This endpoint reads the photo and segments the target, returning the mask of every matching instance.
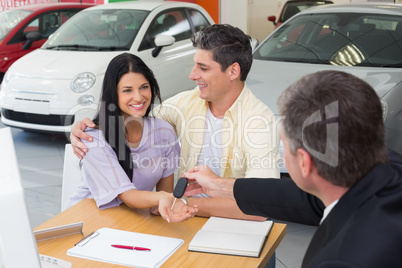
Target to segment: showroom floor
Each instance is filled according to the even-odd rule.
[[[61,194],[64,152],[65,144],[69,142],[65,136],[28,132],[12,128],[13,137],[23,186],[25,190],[26,198],[30,215],[32,227],[35,227],[59,213],[61,205]],[[316,228],[298,224],[288,223],[287,233],[276,252],[276,267],[281,268],[285,267],[290,268],[300,267],[303,256],[310,240]],[[0,122],[0,128],[5,127]]]

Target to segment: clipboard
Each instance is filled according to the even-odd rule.
[[[67,255],[77,257],[116,264],[134,267],[159,267],[185,242],[182,239],[158,236],[107,228],[102,228],[85,237],[72,248],[67,251]],[[113,244],[128,245],[148,248],[152,251],[144,251],[130,250],[112,247]]]

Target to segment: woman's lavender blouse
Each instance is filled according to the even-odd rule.
[[[97,206],[101,209],[117,206],[123,202],[117,196],[126,191],[133,189],[152,191],[161,178],[169,177],[179,166],[180,149],[176,135],[172,126],[163,120],[150,117],[144,119],[143,135],[140,144],[137,148],[131,148],[131,152],[133,161],[133,182],[131,182],[118,161],[117,155],[106,141],[102,131],[95,129],[87,128],[86,132],[93,137],[93,142],[83,141],[88,148],[88,151],[84,157],[81,172],[83,178],[83,182],[74,195],[67,201],[66,208],[67,208],[86,198],[91,198],[95,199]]]

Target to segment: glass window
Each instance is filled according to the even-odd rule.
[[[78,10],[68,10],[60,11],[44,14],[42,18],[40,20],[41,26],[40,24],[39,30],[43,37],[47,38],[52,34],[71,17],[75,14],[81,10],[76,9]]]
[[[30,32],[37,32],[39,29],[39,18],[36,18],[36,19],[29,23],[23,30],[24,34]]]
[[[26,25],[21,28],[13,37],[10,41],[10,43],[18,43],[27,41],[25,37],[27,33],[32,32],[38,32],[42,35],[42,39],[46,39],[52,34],[63,24],[71,17],[78,12],[83,9],[71,9],[69,10],[63,10],[50,12],[41,14],[37,16]]]
[[[183,10],[170,10],[157,16],[155,20],[151,24],[140,46],[139,51],[147,49],[154,48],[155,46],[154,40],[157,35],[162,34],[170,35],[174,37],[176,42],[190,38],[192,33],[191,31],[189,22],[184,14]]]
[[[25,35],[30,32],[38,32],[42,34],[42,38],[45,39],[49,37],[60,25],[60,19],[59,12],[51,12],[53,13],[48,13],[42,14],[38,16],[22,29],[23,35],[20,36],[20,40],[18,41],[25,41]]]
[[[0,41],[3,40],[6,35],[20,22],[25,18],[32,13],[31,11],[17,10],[10,10],[6,11],[0,12]]]
[[[197,10],[191,10],[190,14],[192,23],[193,23],[196,32],[210,25],[210,24],[203,14]]]
[[[399,67],[402,60],[402,17],[398,16],[369,14],[343,13],[333,14],[319,14],[304,16],[300,16],[285,24],[266,40],[254,54],[254,58],[260,59],[280,61],[303,62],[349,66],[358,66]]]
[[[110,9],[98,10],[85,10],[74,16],[65,23],[65,25],[45,43],[44,48],[49,49],[78,50],[128,50],[131,46],[142,24],[149,12],[140,10],[130,10]]]

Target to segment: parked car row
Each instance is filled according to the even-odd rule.
[[[278,115],[276,101],[283,90],[303,76],[307,74],[323,70],[337,70],[350,73],[364,80],[374,88],[381,99],[383,110],[383,115],[386,131],[386,142],[389,147],[402,154],[402,6],[391,4],[348,4],[344,5],[326,5],[307,9],[291,18],[269,35],[253,53],[254,61],[247,81],[252,91]]]
[[[67,3],[49,3],[45,4],[29,5],[11,9],[6,11],[0,12],[0,84],[2,81],[5,73],[8,69],[17,59],[42,46],[48,38],[53,33],[72,16],[83,9],[94,6],[93,4]]]

